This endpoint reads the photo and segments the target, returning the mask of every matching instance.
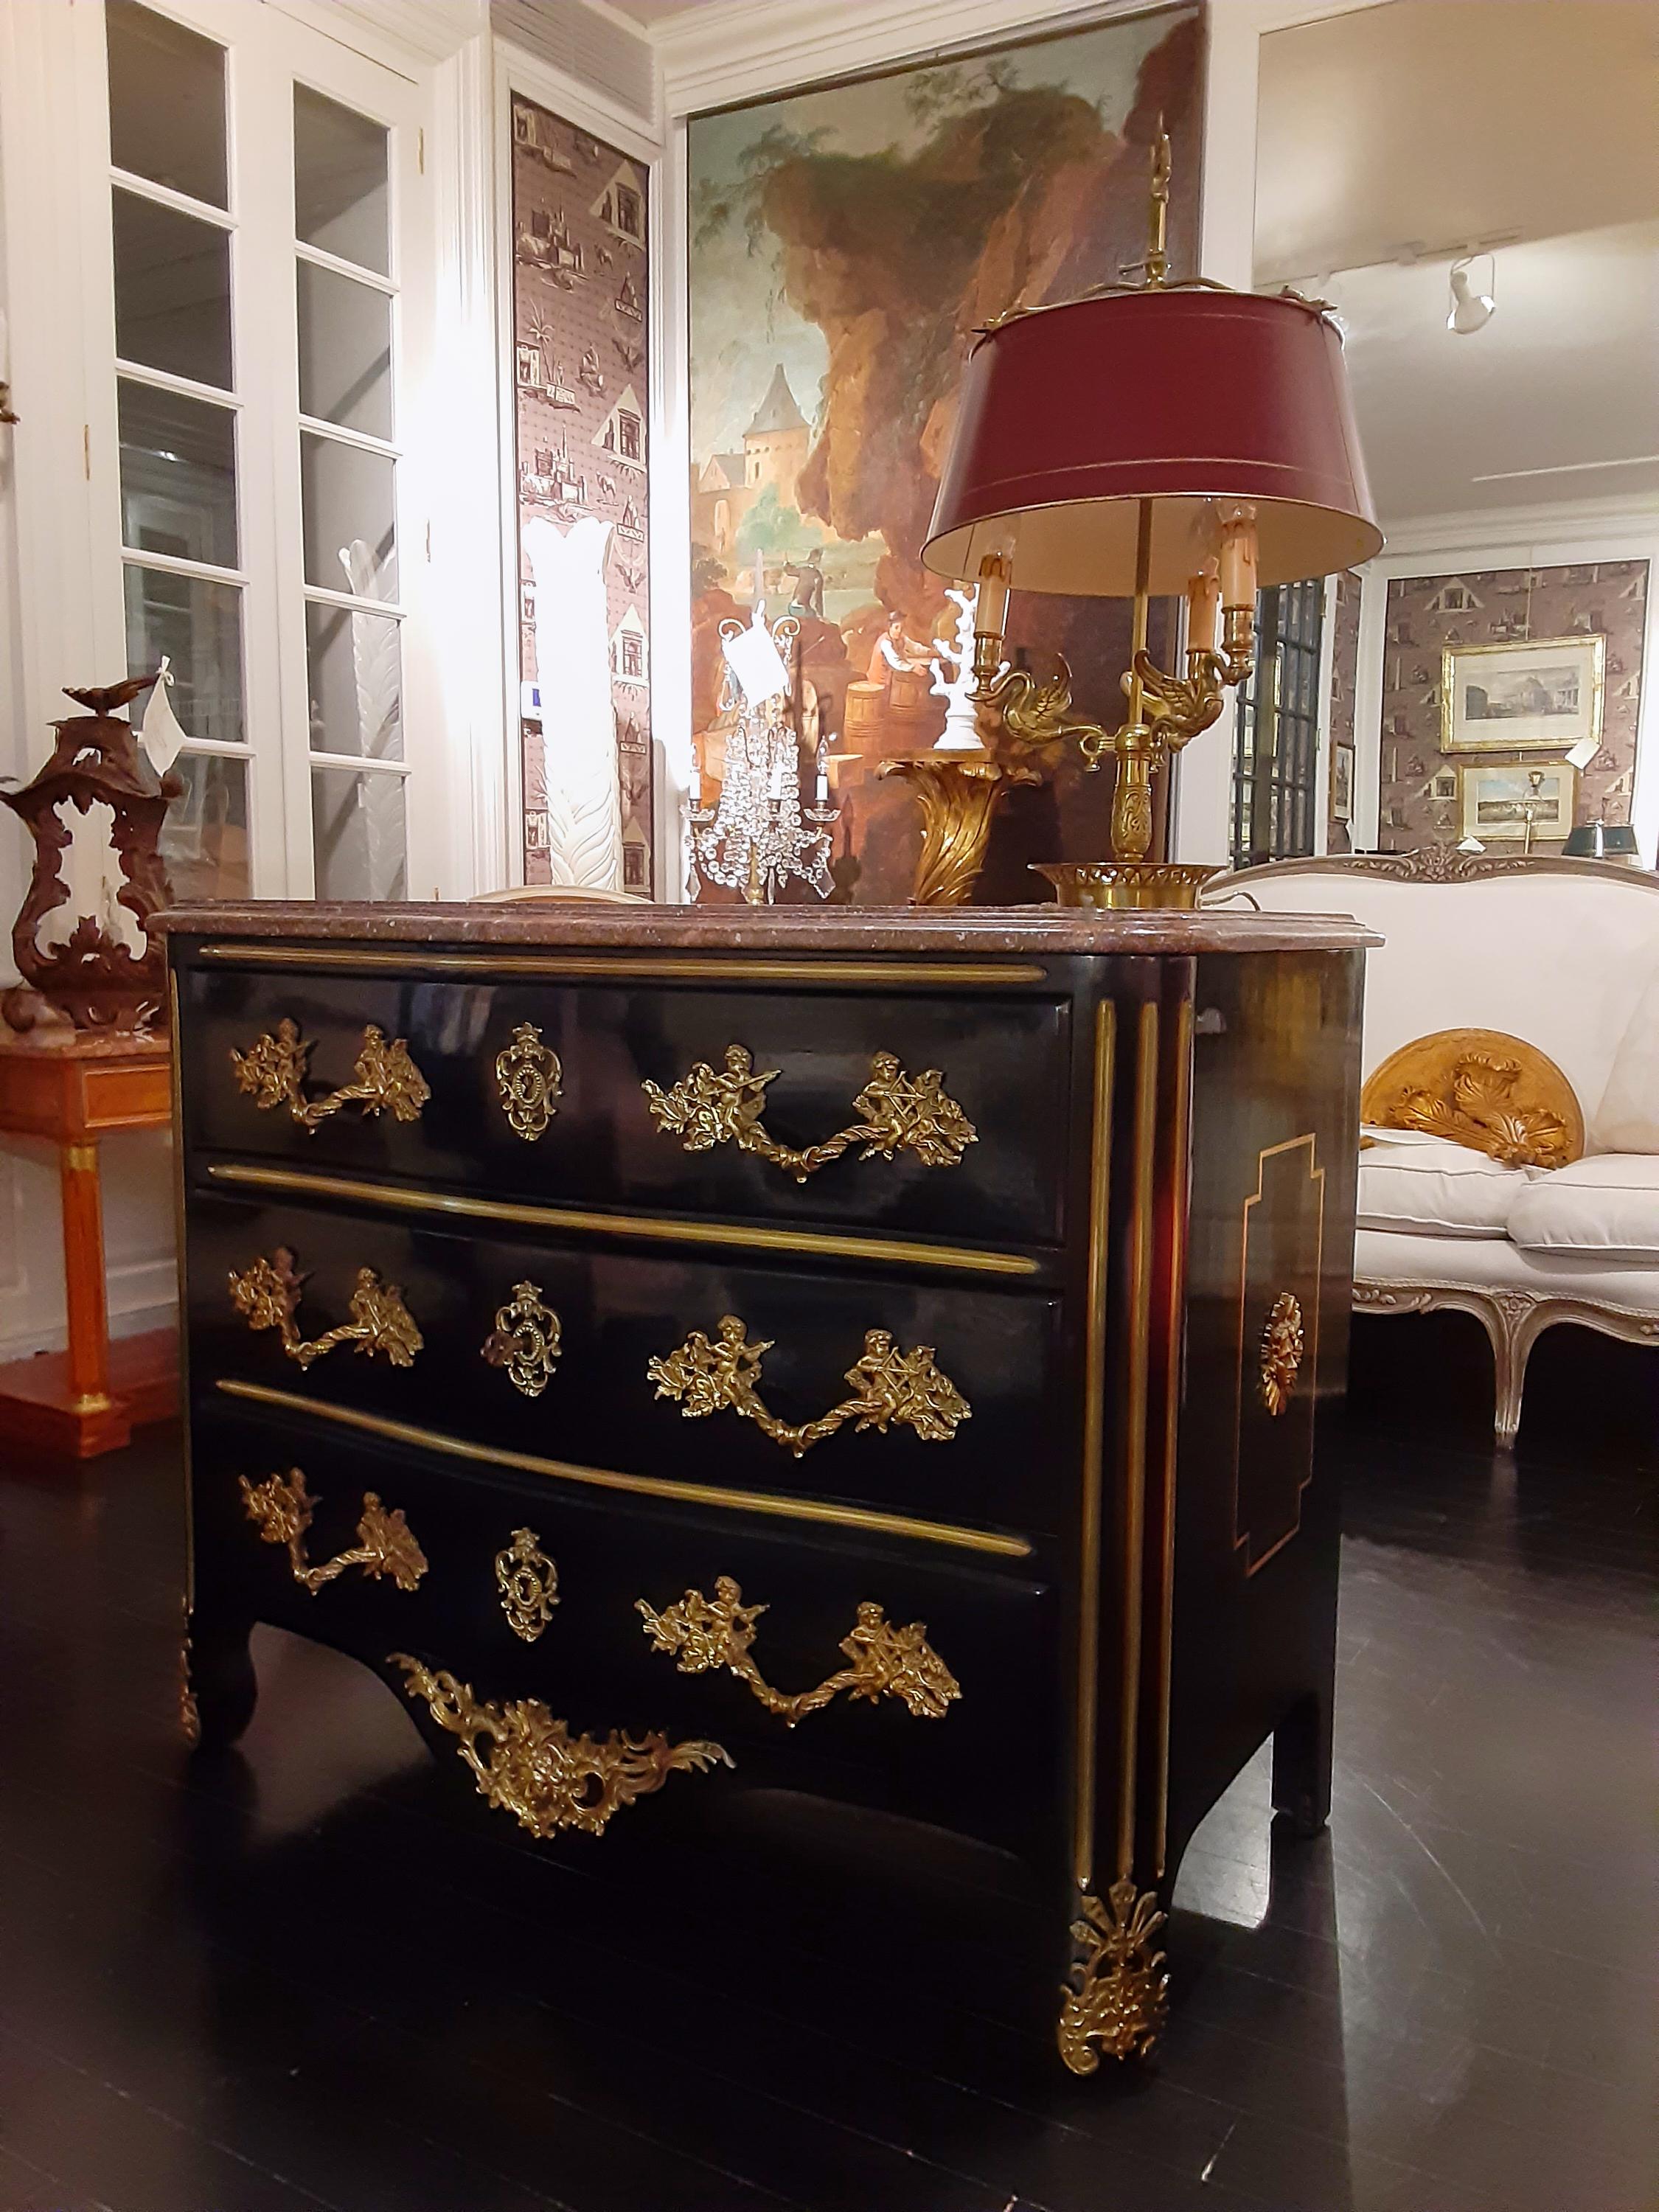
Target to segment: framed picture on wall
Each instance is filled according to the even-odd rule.
[[[1332,818],[1345,823],[1352,821],[1354,751],[1351,747],[1338,745],[1332,748],[1330,764],[1330,802]]]
[[[1479,645],[1447,645],[1443,651],[1441,686],[1441,743],[1443,752],[1506,751],[1542,749],[1563,752],[1588,738],[1600,743],[1602,730],[1606,636],[1592,633],[1547,640],[1511,640]]]
[[[1535,764],[1461,763],[1457,771],[1461,834],[1488,845],[1514,842],[1528,846],[1565,839],[1574,823],[1578,772],[1563,760]]]

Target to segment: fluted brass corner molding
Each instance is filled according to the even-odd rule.
[[[1293,1293],[1284,1291],[1276,1297],[1264,1328],[1261,1350],[1260,1389],[1261,1398],[1270,1415],[1281,1416],[1289,1404],[1305,1351],[1302,1306]]]
[[[726,1048],[722,1071],[699,1061],[666,1091],[648,1079],[641,1085],[659,1131],[681,1137],[687,1152],[704,1152],[726,1141],[779,1167],[800,1182],[857,1144],[862,1161],[878,1156],[890,1161],[907,1151],[931,1167],[955,1167],[978,1134],[959,1105],[944,1091],[942,1071],[930,1068],[912,1079],[894,1054],[882,1049],[872,1056],[870,1079],[852,1103],[861,1119],[803,1151],[780,1143],[763,1126],[767,1089],[781,1071],[756,1071],[748,1048],[733,1042]]]
[[[1081,1914],[1070,1932],[1084,1954],[1072,1966],[1072,1986],[1065,1989],[1056,2037],[1060,2057],[1072,2073],[1088,2076],[1098,2069],[1100,2051],[1121,2060],[1150,2053],[1166,2022],[1168,1980],[1164,1954],[1152,1947],[1166,1918],[1152,1892],[1139,1892],[1132,1878],[1113,1882],[1103,1900],[1091,1893],[1081,1898]]]
[[[494,1565],[503,1613],[513,1632],[525,1642],[535,1642],[548,1626],[553,1608],[559,1603],[556,1564],[540,1550],[537,1534],[526,1527],[514,1530],[510,1547],[495,1554]]]
[[[514,1286],[511,1300],[497,1310],[493,1330],[480,1349],[485,1364],[504,1370],[514,1387],[527,1397],[538,1397],[544,1391],[561,1354],[562,1334],[558,1314],[542,1301],[539,1285],[526,1280]]]
[[[679,1401],[684,1419],[697,1419],[726,1409],[754,1422],[768,1437],[798,1457],[852,1419],[858,1433],[872,1427],[884,1433],[890,1425],[910,1428],[924,1441],[951,1441],[960,1423],[972,1416],[969,1404],[935,1363],[934,1347],[922,1345],[906,1353],[884,1328],[866,1331],[863,1354],[844,1376],[854,1395],[813,1421],[797,1425],[784,1423],[772,1414],[758,1395],[762,1358],[775,1341],[748,1342],[744,1322],[727,1314],[718,1323],[717,1341],[696,1330],[672,1353],[648,1360],[647,1373],[659,1396]]]
[[[572,1736],[568,1723],[535,1698],[495,1704],[476,1698],[471,1686],[406,1654],[392,1653],[386,1662],[403,1669],[410,1700],[426,1700],[432,1720],[459,1740],[459,1754],[472,1772],[479,1792],[493,1808],[507,1811],[539,1840],[570,1828],[600,1836],[616,1812],[659,1790],[673,1771],[705,1771],[717,1765],[734,1765],[724,1747],[698,1739],[673,1745],[654,1730],[636,1737],[615,1730],[600,1741],[586,1734]]]
[[[538,1026],[526,1022],[514,1028],[510,1043],[495,1057],[495,1076],[500,1103],[514,1132],[526,1141],[534,1142],[544,1134],[562,1095],[562,1068],[557,1054],[544,1042]]]
[[[183,1621],[179,1660],[179,1717],[180,1732],[187,1746],[193,1749],[199,1746],[201,1740],[201,1725],[199,1711],[191,1680],[191,1643],[189,1631],[190,1613],[188,1599],[182,1604]]]
[[[695,1588],[687,1590],[681,1600],[658,1613],[643,1598],[635,1602],[653,1649],[676,1656],[678,1671],[691,1675],[724,1668],[745,1684],[767,1711],[783,1718],[789,1726],[829,1705],[841,1692],[874,1702],[887,1694],[901,1700],[914,1717],[944,1718],[949,1704],[962,1695],[955,1676],[927,1640],[925,1622],[897,1627],[886,1620],[882,1606],[866,1600],[858,1606],[855,1626],[838,1647],[851,1663],[812,1689],[790,1696],[767,1684],[750,1653],[759,1616],[769,1608],[763,1605],[745,1606],[737,1580],[720,1575],[713,1601]]]
[[[239,1088],[263,1111],[285,1106],[292,1118],[312,1133],[325,1121],[349,1106],[358,1106],[371,1118],[388,1109],[400,1123],[416,1121],[430,1096],[430,1087],[413,1061],[402,1037],[388,1042],[378,1025],[367,1024],[351,1083],[310,1101],[303,1095],[312,1043],[302,1041],[296,1023],[284,1017],[273,1033],[264,1034],[245,1052],[232,1049],[229,1055]]]
[[[246,1512],[265,1543],[286,1546],[295,1580],[313,1595],[350,1568],[361,1567],[368,1578],[390,1577],[402,1591],[413,1591],[427,1571],[428,1564],[401,1510],[384,1508],[376,1492],[365,1492],[356,1530],[357,1546],[319,1565],[308,1565],[305,1541],[318,1501],[309,1495],[303,1471],[295,1467],[285,1476],[277,1472],[256,1485],[245,1475],[238,1478]]]
[[[384,1354],[394,1366],[409,1368],[424,1340],[396,1285],[384,1284],[373,1268],[360,1267],[349,1305],[349,1320],[314,1340],[301,1339],[295,1317],[307,1278],[295,1271],[294,1253],[280,1247],[270,1258],[258,1257],[242,1273],[231,1272],[228,1280],[232,1302],[252,1331],[277,1330],[285,1354],[304,1370],[341,1344],[350,1343],[360,1354]]]

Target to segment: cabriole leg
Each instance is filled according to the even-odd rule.
[[[1326,1700],[1310,1696],[1294,1707],[1273,1732],[1273,1802],[1274,1811],[1288,1817],[1297,1837],[1312,1837],[1327,1826],[1331,1807],[1333,1752],[1331,1715]]]
[[[232,1745],[246,1728],[257,1704],[258,1683],[249,1647],[252,1624],[210,1621],[199,1611],[188,1617],[184,1643],[179,1723],[188,1742],[206,1751]]]

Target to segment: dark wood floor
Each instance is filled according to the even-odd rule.
[[[1157,2064],[1075,2082],[997,2020],[993,1967],[977,1953],[974,1887],[960,1869],[911,1863],[876,1891],[860,1875],[861,1833],[813,1868],[720,1896],[694,1852],[605,1845],[538,1863],[447,1787],[381,1685],[313,1646],[261,1637],[262,1706],[240,1755],[190,1765],[174,1734],[181,1546],[176,1444],[164,1436],[73,1477],[8,1463],[0,1486],[0,2205],[5,2212],[295,2212],[298,2209],[570,2212],[1149,2212],[1255,2205],[1284,2212],[1649,2212],[1655,2203],[1652,1583],[1659,1361],[1565,1329],[1540,1349],[1519,1458],[1496,1462],[1482,1436],[1491,1370],[1474,1323],[1449,1316],[1361,1328],[1349,1443],[1336,1807],[1329,1835],[1307,1845],[1269,1837],[1265,1774],[1253,1768],[1212,1819],[1185,1869],[1169,1946],[1181,2002]],[[899,1977],[909,1927],[934,1916],[961,1930],[931,1987]],[[1019,1788],[1018,1747],[987,1787]]]

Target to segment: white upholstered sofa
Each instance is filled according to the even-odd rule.
[[[1436,847],[1419,853],[1287,861],[1219,878],[1209,889],[1206,905],[1249,900],[1268,910],[1352,913],[1386,940],[1368,956],[1364,1051],[1366,1115],[1409,1125],[1368,1127],[1361,1158],[1355,1310],[1389,1316],[1459,1308],[1483,1322],[1494,1347],[1496,1437],[1506,1447],[1517,1434],[1528,1353],[1545,1328],[1570,1322],[1659,1347],[1659,877],[1609,864],[1552,859],[1494,859]],[[1416,1041],[1470,1030],[1499,1035],[1434,1047],[1426,1059],[1462,1072],[1424,1090],[1402,1049]],[[1559,1096],[1555,1071],[1571,1085],[1571,1100]]]

